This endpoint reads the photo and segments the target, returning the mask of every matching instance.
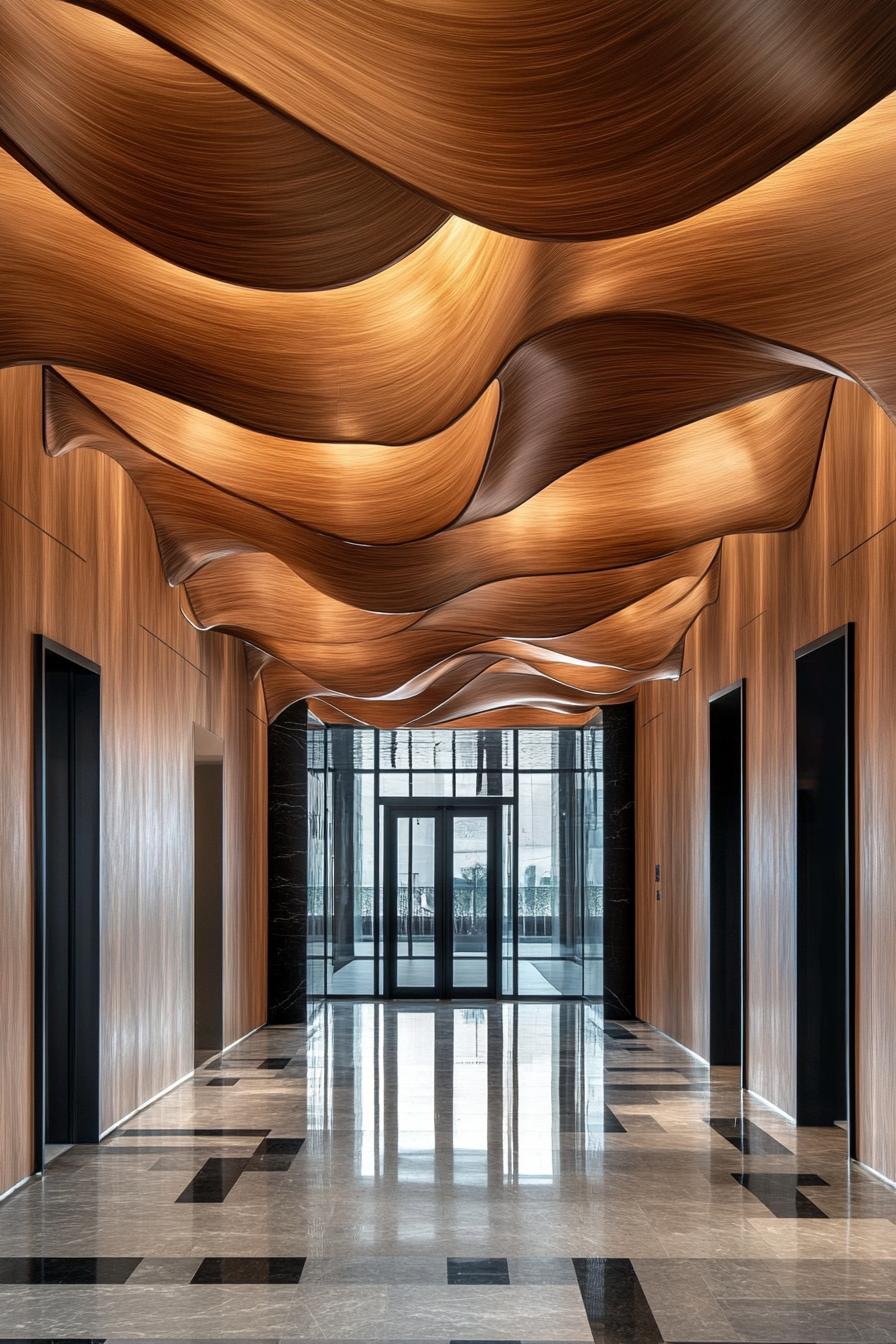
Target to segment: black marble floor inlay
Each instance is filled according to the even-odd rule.
[[[208,1159],[193,1179],[177,1199],[177,1203],[222,1203],[246,1168],[249,1158],[220,1157]]]
[[[662,1337],[630,1258],[574,1258],[573,1263],[587,1317],[594,1339],[602,1344],[661,1344]]]
[[[141,1258],[96,1257],[0,1257],[0,1284],[9,1285],[48,1284],[61,1285],[124,1284],[141,1262]]]
[[[614,1040],[637,1040],[635,1034],[628,1029],[620,1025],[608,1023],[603,1026],[604,1034]]]
[[[291,1169],[293,1159],[289,1156],[262,1154],[255,1154],[248,1160],[245,1168],[245,1172],[272,1171],[285,1172]]]
[[[304,1257],[205,1257],[190,1281],[194,1284],[277,1284],[286,1285],[299,1283],[306,1261]]]
[[[473,1259],[449,1257],[447,1261],[447,1276],[449,1285],[465,1284],[470,1285],[509,1285],[509,1271],[507,1258],[491,1258]]]
[[[292,1057],[270,1057],[263,1060],[258,1064],[257,1068],[263,1070],[277,1070],[286,1068],[292,1061]]]
[[[276,1137],[263,1139],[249,1160],[246,1167],[246,1172],[261,1171],[288,1171],[295,1157],[304,1145],[305,1138]]]
[[[798,1186],[827,1186],[828,1182],[815,1174],[745,1172],[747,1173],[732,1173],[733,1178],[764,1204],[778,1218],[827,1218],[827,1214],[799,1190]]]
[[[746,1155],[762,1155],[781,1154],[792,1155],[791,1151],[749,1119],[740,1116],[731,1118],[721,1117],[710,1118],[707,1122],[711,1127],[740,1151]]]
[[[213,1086],[224,1087],[236,1085],[240,1080],[239,1078],[213,1078],[205,1083],[206,1086]]]
[[[264,1138],[255,1151],[257,1155],[277,1155],[295,1157],[301,1150],[305,1142],[303,1137],[299,1138],[275,1136]]]

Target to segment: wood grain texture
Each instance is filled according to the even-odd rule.
[[[795,0],[722,10],[715,4],[501,0],[497,4],[303,0],[286,10],[274,0],[210,0],[200,15],[173,0],[26,0],[0,19],[1,364],[45,364],[47,449],[98,448],[126,469],[149,509],[169,582],[184,585],[181,607],[195,626],[237,635],[271,656],[259,673],[267,704],[281,703],[287,686],[341,717],[426,724],[489,713],[581,714],[643,681],[674,676],[682,637],[718,581],[708,568],[644,583],[650,566],[728,534],[790,528],[808,502],[833,377],[852,378],[892,411],[896,408],[892,331],[896,265],[890,222],[896,125],[896,20],[882,0]]]
[[[197,722],[225,739],[225,1014],[228,1041],[264,1021],[264,837],[265,714],[258,690],[249,681],[241,645],[220,635],[200,635],[186,624],[162,574],[151,523],[131,482],[114,463],[98,454],[82,454],[54,463],[41,450],[41,371],[24,368],[0,372],[0,554],[6,579],[0,622],[0,695],[4,765],[0,830],[3,857],[0,923],[0,1191],[29,1173],[32,1166],[32,880],[31,751],[33,635],[38,632],[99,663],[102,677],[101,994],[102,1123],[106,1127],[192,1068],[192,820],[193,724]]]
[[[772,175],[693,218],[651,233],[600,243],[562,244],[509,237],[453,217],[407,257],[356,284],[298,294],[271,293],[218,282],[166,262],[107,230],[52,192],[8,154],[0,152],[5,302],[0,321],[0,361],[64,363],[136,383],[265,433],[311,440],[403,444],[430,437],[466,411],[520,345],[564,323],[637,313],[647,319],[664,313],[742,334],[745,342],[784,364],[848,375],[867,386],[886,406],[896,406],[890,325],[896,265],[887,225],[893,186],[890,146],[896,124],[896,96],[891,96]]]
[[[275,113],[110,19],[51,0],[19,0],[0,9],[0,130],[13,150],[54,188],[111,229],[180,266],[239,284],[285,290],[348,283],[391,263],[418,244],[445,220],[445,211],[303,127]]]
[[[128,471],[149,508],[170,582],[185,582],[184,609],[197,627],[221,629],[246,640],[296,669],[295,689],[329,704],[328,690],[355,703],[332,707],[363,720],[362,699],[383,696],[404,701],[404,723],[424,726],[477,712],[518,706],[565,713],[584,710],[648,677],[673,675],[667,660],[710,592],[702,581],[710,560],[700,547],[722,532],[793,526],[808,503],[831,394],[831,380],[817,378],[595,457],[561,476],[511,511],[406,541],[365,545],[318,532],[251,498],[247,479],[239,496],[145,446],[111,417],[58,372],[45,374],[45,440],[53,456],[86,446],[109,454]],[[507,587],[528,577],[529,621],[516,639],[507,636],[518,616]],[[451,658],[450,684],[406,685]],[[381,485],[384,517],[401,496]],[[583,621],[583,596],[600,618]],[[702,554],[702,565],[688,574],[688,562]],[[366,719],[380,724],[384,717],[373,707]],[[469,653],[466,676],[456,658]],[[108,411],[109,385],[99,380]],[[482,654],[494,654],[491,666],[481,666]],[[127,407],[126,389],[116,400]]]
[[[658,683],[640,688],[638,700],[638,1013],[705,1056],[708,1044],[707,924],[708,902],[708,696],[746,677],[746,716],[748,951],[748,1084],[791,1115],[794,1107],[794,873],[795,650],[849,621],[855,624],[857,976],[857,1142],[859,1159],[896,1180],[896,926],[891,875],[896,856],[891,804],[896,767],[896,628],[892,600],[892,576],[896,562],[896,430],[881,410],[855,386],[839,383],[834,398],[813,502],[800,528],[780,535],[731,537],[723,542],[719,601],[701,614],[686,639],[685,672],[678,684]],[[654,898],[653,864],[661,862],[663,901]]]
[[[708,0],[693,3],[568,0],[491,0],[448,0],[423,6],[402,0],[305,0],[285,7],[279,0],[206,0],[200,10],[173,0],[92,0],[92,6],[134,25],[389,173],[464,215],[503,230],[536,236],[593,238],[654,228],[699,210],[763,177],[892,90],[896,35],[886,0],[804,0],[725,7]]]

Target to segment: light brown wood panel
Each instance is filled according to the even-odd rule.
[[[102,672],[101,999],[102,1124],[109,1126],[192,1068],[192,798],[194,721],[225,738],[225,1028],[228,1041],[243,1035],[265,1020],[265,734],[259,687],[249,682],[242,645],[224,635],[203,635],[184,622],[176,593],[163,580],[152,524],[130,480],[112,460],[88,452],[52,462],[42,453],[39,369],[13,368],[0,373],[0,554],[5,599],[0,607],[0,854],[0,1193],[28,1174],[33,1166],[32,660],[34,633],[41,633],[99,663]]]
[[[708,858],[708,697],[742,677],[746,678],[747,936],[747,1074],[749,1087],[791,1115],[794,1108],[794,880],[795,650],[847,622],[855,624],[857,1083],[857,1142],[859,1159],[896,1180],[896,893],[891,877],[896,865],[896,618],[892,598],[892,576],[896,567],[896,429],[870,397],[852,384],[837,385],[812,503],[801,526],[788,534],[730,537],[723,544],[719,600],[703,612],[688,634],[681,681],[648,683],[638,691],[637,863],[638,1013],[704,1056],[708,1048],[707,942]],[[662,864],[662,901],[655,901],[654,863]]]

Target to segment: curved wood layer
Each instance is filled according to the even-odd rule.
[[[273,553],[316,589],[341,603],[378,612],[417,613],[488,582],[522,575],[569,573],[632,565],[727,532],[792,527],[807,506],[831,394],[831,380],[807,384],[728,411],[588,462],[507,514],[404,544],[360,547],[320,534],[215,488],[148,454],[54,376],[47,378],[47,444],[53,454],[85,442],[112,454],[130,472],[153,517],[169,581],[179,583],[215,558],[252,550]]]
[[[497,417],[501,391],[497,382],[492,383],[466,414],[432,438],[410,446],[310,443],[259,434],[133,385],[65,367],[58,372],[113,424],[155,456],[237,497],[246,497],[311,529],[365,544],[401,542],[436,532],[454,521],[474,494],[485,467]],[[61,386],[55,396],[64,397]]]
[[[269,556],[239,556],[210,565],[185,584],[185,613],[198,628],[218,628],[248,641],[299,670],[306,679],[329,692],[358,699],[405,698],[406,691],[424,691],[459,653],[492,654],[499,658],[512,657],[546,672],[552,680],[563,680],[567,663],[571,685],[583,675],[581,663],[601,664],[634,671],[648,671],[667,657],[702,607],[715,599],[718,571],[718,553],[707,571],[674,580],[570,636],[534,641],[510,637],[486,640],[459,631],[430,632],[416,628],[341,643],[309,641],[289,620],[295,580]]]
[[[474,496],[458,520],[461,525],[509,511],[563,475],[604,452],[645,439],[740,404],[822,376],[821,372],[786,350],[764,346],[737,333],[664,314],[623,314],[572,322],[528,341],[510,357],[500,371],[501,407],[486,467]]]
[[[558,478],[600,454],[756,398],[823,376],[782,350],[763,349],[740,335],[671,316],[625,316],[576,322],[533,339],[516,352],[470,410],[433,438],[405,447],[302,443],[253,432],[133,385],[67,367],[59,372],[119,427],[157,455],[237,495],[246,496],[315,529],[363,543],[392,543],[428,535],[455,522],[462,524],[509,511]]]
[[[896,115],[896,21],[879,0],[721,9],[709,0],[656,4],[454,0],[423,7],[398,0],[300,1],[287,12],[274,0],[210,0],[201,13],[174,0],[25,0],[0,18],[0,182],[0,361],[58,364],[44,375],[45,448],[53,456],[84,445],[105,452],[129,473],[152,517],[166,572],[190,621],[244,638],[271,714],[299,696],[334,721],[384,726],[584,722],[603,702],[680,671],[683,636],[718,591],[721,535],[796,526],[810,498],[836,376],[850,378],[896,409],[892,316],[896,300],[896,244],[890,224]]]
[[[700,210],[778,168],[894,89],[896,29],[888,0],[790,0],[784,4],[720,5],[714,0],[679,1],[592,0],[447,0],[427,6],[400,0],[306,0],[287,6],[279,0],[204,0],[199,8],[174,0],[96,0],[92,6],[131,22],[367,160],[467,217],[499,229],[535,236],[594,238],[654,228]]]
[[[375,272],[414,248],[444,222],[446,212],[303,127],[266,108],[108,18],[51,0],[19,0],[0,8],[0,132],[48,183],[111,229],[180,266],[242,285],[291,290],[339,285]]]
[[[654,233],[613,242],[576,244],[538,243],[493,233],[456,218],[396,265],[352,286],[305,294],[262,294],[186,273],[103,229],[37,181],[9,156],[0,154],[0,190],[8,200],[0,222],[5,300],[0,329],[0,361],[66,363],[134,382],[268,433],[315,439],[406,444],[436,433],[468,408],[518,345],[559,325],[587,317],[666,313],[748,334],[756,349],[787,347],[788,361],[847,374],[867,386],[885,406],[896,406],[891,316],[896,296],[896,245],[889,230],[896,95],[775,174],[697,217]]]

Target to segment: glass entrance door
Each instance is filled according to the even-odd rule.
[[[384,874],[386,957],[386,994],[391,997],[496,997],[497,903],[501,810],[493,804],[435,803],[431,805],[390,803],[386,807]]]

